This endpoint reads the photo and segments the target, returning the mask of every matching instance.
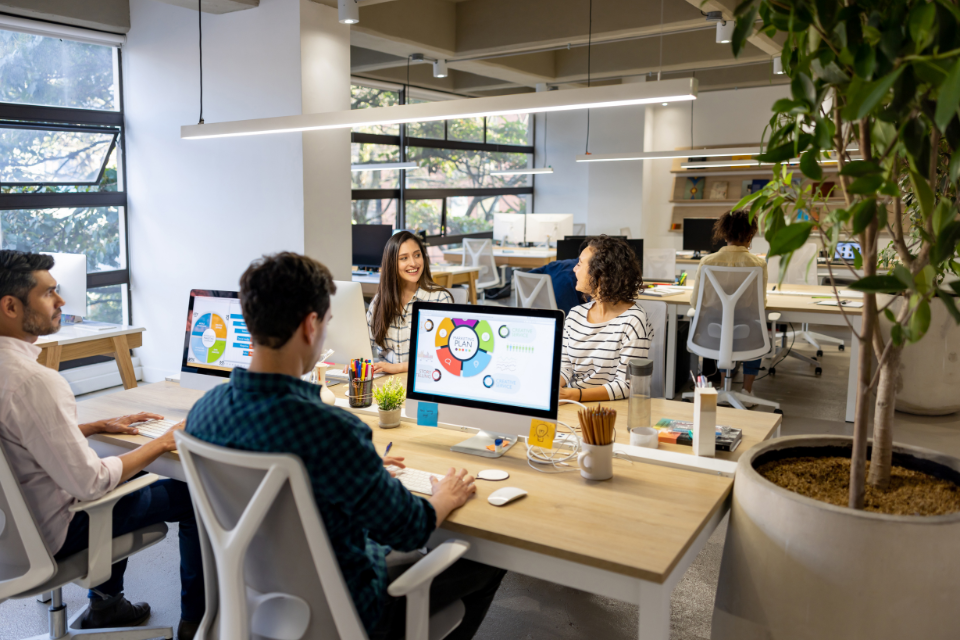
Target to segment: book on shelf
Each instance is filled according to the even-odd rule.
[[[657,441],[664,443],[692,446],[693,442],[693,422],[664,418],[657,422],[654,426],[659,432]],[[742,430],[726,426],[716,426],[716,451],[734,452],[742,440]]]
[[[685,189],[683,196],[683,200],[702,200],[705,184],[706,177],[699,177],[695,178],[687,178]]]
[[[711,184],[711,189],[709,195],[709,200],[723,200],[727,199],[728,189],[728,181],[716,181]]]

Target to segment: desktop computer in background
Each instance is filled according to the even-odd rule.
[[[573,234],[573,214],[550,214],[538,213],[526,215],[526,242],[536,245],[543,243],[555,246],[558,240]]]
[[[71,315],[82,316],[87,316],[87,258],[85,254],[73,254],[42,252],[43,254],[52,256],[56,262],[50,272],[51,276],[57,281],[57,292],[64,300],[64,305],[61,309],[62,313]]]
[[[568,236],[557,242],[557,260],[561,260],[574,259],[578,258],[587,241],[596,236]],[[643,263],[643,239],[628,239],[622,236],[609,236],[624,240],[633,251],[642,269]]]
[[[238,291],[191,290],[187,314],[180,382],[181,387],[206,391],[228,380],[233,367],[249,368],[253,350],[250,335],[242,315]]]
[[[525,234],[526,214],[495,213],[493,217],[493,239],[498,242],[504,245],[513,244],[521,244],[525,242]]]
[[[435,404],[437,423],[478,431],[477,435],[453,447],[454,451],[489,457],[499,457],[520,438],[528,436],[533,419],[557,420],[563,315],[562,311],[415,302],[413,312],[407,391],[406,415],[413,417],[432,412],[422,403]],[[498,437],[511,441],[498,452],[488,449]]]
[[[377,268],[381,266],[384,249],[394,231],[393,225],[361,225],[353,224],[352,229],[352,265],[361,268]]]
[[[694,251],[694,258],[700,258],[702,253],[711,253],[717,251],[727,243],[721,240],[715,242],[713,238],[713,229],[717,218],[683,218],[683,251]]]

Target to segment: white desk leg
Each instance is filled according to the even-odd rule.
[[[675,396],[676,359],[677,341],[677,305],[667,303],[667,335],[666,356],[667,360],[665,370],[665,398],[672,400]]]
[[[858,368],[860,344],[853,332],[851,330],[850,343],[851,341],[850,356],[850,363],[848,375],[848,384],[846,404],[846,412],[845,421],[851,423],[855,421],[857,388],[858,382]],[[856,331],[860,331],[862,321],[858,318],[851,318],[851,323]]]
[[[638,640],[669,640],[670,636],[671,602],[671,590],[664,585],[641,581],[640,586],[639,621]]]

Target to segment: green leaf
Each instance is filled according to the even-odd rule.
[[[908,28],[912,39],[917,45],[917,54],[926,46],[927,41],[931,36],[931,31],[933,27],[936,16],[936,8],[932,3],[922,2],[918,2],[914,6],[910,13],[908,20]]]
[[[798,101],[802,100],[812,106],[817,105],[816,94],[816,89],[812,81],[808,75],[802,72],[798,72],[794,77],[791,83],[791,89],[794,100]]]
[[[746,43],[747,37],[752,34],[757,14],[757,6],[750,0],[750,5],[744,10],[742,14],[738,14],[731,45],[735,57],[739,57]],[[746,4],[746,0],[738,8],[739,11]]]
[[[876,57],[874,48],[864,42],[857,50],[854,63],[854,68],[858,76],[867,80],[871,79],[873,73],[876,67]]]
[[[914,280],[912,274],[901,263],[894,266],[893,275],[905,288],[912,288],[914,285]]]
[[[951,287],[949,288],[953,289],[954,293],[960,296],[960,281],[953,281],[946,284]]]
[[[934,119],[937,126],[942,132],[945,132],[950,122],[957,112],[958,106],[960,106],[960,59],[958,59],[951,69],[940,87]]]
[[[854,252],[854,261],[853,265],[855,270],[860,270],[863,266],[863,258],[862,254],[856,246],[853,248]]]
[[[954,152],[951,156],[949,166],[949,178],[951,182],[957,182],[960,177],[960,152]]]
[[[860,120],[878,106],[882,100],[887,94],[905,68],[901,66],[892,72],[881,78],[872,82],[863,83],[852,100],[842,111],[842,117],[846,120]]]
[[[902,346],[905,342],[905,338],[903,328],[900,324],[895,324],[891,329],[891,339],[896,346]]]
[[[891,197],[901,197],[900,191],[896,183],[892,182],[885,182],[883,186],[880,188],[879,193],[883,195],[887,195]]]
[[[800,248],[807,240],[814,226],[812,222],[800,222],[785,226],[777,231],[777,232],[770,241],[770,248],[768,255],[774,256],[787,254]]]
[[[741,209],[754,200],[758,198],[762,195],[762,191],[758,191],[753,193],[748,194],[741,199],[733,208],[734,211]]]
[[[956,255],[958,243],[960,245],[960,221],[951,220],[945,226],[938,235],[931,257],[932,263],[938,265],[950,259]],[[954,262],[955,261],[951,261],[951,269]]]
[[[866,175],[858,178],[852,183],[848,187],[847,191],[852,194],[863,195],[874,195],[884,182],[882,175]]]
[[[799,103],[788,98],[781,98],[774,103],[772,110],[775,113],[801,113],[806,111],[809,109],[803,103]]]
[[[823,172],[818,160],[819,151],[815,149],[810,149],[801,156],[800,165],[801,172],[807,177],[813,180],[822,180]]]
[[[863,232],[874,218],[877,211],[876,200],[872,199],[868,199],[860,202],[855,205],[853,209],[853,218],[852,233],[859,234]]]
[[[893,294],[901,292],[908,288],[897,278],[889,275],[875,275],[873,276],[867,276],[849,285],[848,288],[866,293],[888,293]]]
[[[839,175],[854,177],[858,177],[875,174],[881,174],[883,170],[877,163],[871,161],[857,160],[846,163]]]
[[[885,204],[877,202],[877,216],[878,226],[881,230],[885,228],[887,224],[888,218],[888,214],[887,209]]]
[[[854,65],[855,61],[855,56],[848,48],[844,47],[840,52],[838,58],[842,64],[849,67]],[[837,27],[842,27],[844,23],[840,23]]]
[[[931,317],[931,313],[929,303],[925,300],[921,300],[909,321],[910,338],[911,342],[917,342],[923,337],[929,328]]]
[[[892,322],[896,322],[895,316],[889,308],[887,308],[883,310],[884,315],[887,319],[888,321]]]
[[[955,213],[953,210],[953,202],[945,198],[938,203],[934,211],[932,223],[934,233],[939,235],[943,230],[945,226],[955,218]]]
[[[944,306],[953,318],[956,323],[960,325],[960,311],[957,307],[952,295],[948,292],[942,289],[937,289],[937,295],[941,300],[943,302]]]
[[[833,137],[835,133],[835,126],[829,119],[823,118],[818,120],[815,126],[814,137],[815,145],[822,149],[828,149],[832,148],[833,142]]]
[[[922,214],[924,218],[928,218],[933,215],[934,209],[934,196],[927,181],[915,171],[911,170],[910,173],[911,182],[914,188],[914,192],[917,197],[920,204]]]
[[[762,162],[780,163],[795,157],[794,148],[794,142],[790,141],[772,149],[768,149],[765,153],[758,155],[757,159]]]
[[[936,277],[936,273],[932,265],[927,264],[913,279],[917,291],[925,295],[932,287]]]

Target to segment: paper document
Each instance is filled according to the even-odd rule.
[[[863,308],[863,302],[854,301],[848,300],[840,300],[840,306],[848,307],[853,308]],[[838,306],[838,301],[834,299],[832,300],[820,300],[815,303],[823,306]]]

